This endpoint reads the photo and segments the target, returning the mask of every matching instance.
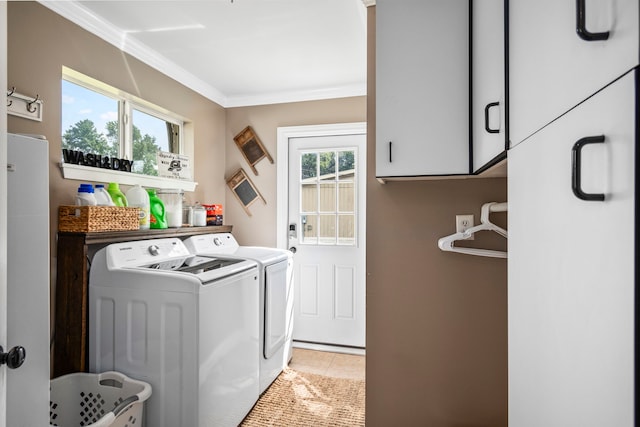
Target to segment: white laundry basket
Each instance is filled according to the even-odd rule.
[[[144,402],[151,396],[152,390],[148,383],[132,379],[118,372],[111,371],[98,374],[86,373],[74,373],[53,379],[50,383],[50,425],[62,427],[137,427],[143,425],[143,412]]]

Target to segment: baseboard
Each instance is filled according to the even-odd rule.
[[[349,354],[360,355],[365,356],[366,353],[364,348],[322,344],[302,341],[297,341],[293,340],[293,348],[298,348],[321,351],[325,351],[329,352]]]

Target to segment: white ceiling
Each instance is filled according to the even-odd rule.
[[[224,107],[253,105],[366,95],[366,8],[362,0],[199,0],[77,1],[73,0],[43,1],[42,4],[61,15]]]

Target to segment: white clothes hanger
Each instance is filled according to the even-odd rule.
[[[494,250],[458,247],[454,246],[455,241],[467,239],[475,233],[479,231],[494,231],[507,239],[507,230],[500,227],[490,221],[489,216],[492,212],[507,212],[507,202],[497,203],[499,202],[489,202],[482,205],[480,224],[470,228],[463,232],[459,232],[439,239],[438,244],[440,250],[480,256],[502,258],[507,258],[507,252]]]

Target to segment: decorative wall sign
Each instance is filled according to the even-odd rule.
[[[185,180],[191,180],[192,177],[191,172],[190,160],[188,156],[168,152],[158,151],[157,156],[158,174],[160,177],[164,177]]]
[[[242,153],[255,175],[259,175],[254,165],[265,157],[269,159],[270,163],[275,163],[258,137],[250,126],[248,126],[234,137],[234,141]]]
[[[89,166],[98,168],[116,170],[128,172],[131,172],[132,161],[125,159],[100,155],[91,153],[84,153],[81,151],[63,149],[63,155],[64,163],[73,164],[84,166]]]
[[[267,204],[265,200],[248,177],[242,168],[236,172],[227,180],[227,184],[236,198],[241,204],[248,215],[252,216],[248,208],[249,206],[258,200],[262,200],[263,204]]]

